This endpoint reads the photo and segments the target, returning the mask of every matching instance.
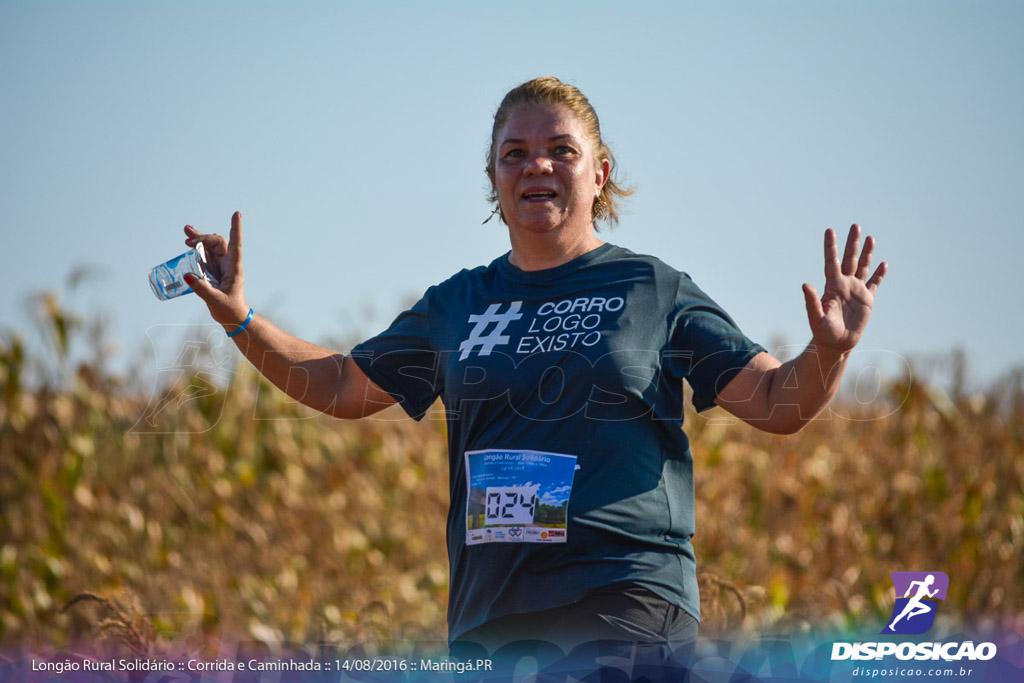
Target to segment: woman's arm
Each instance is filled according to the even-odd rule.
[[[860,229],[855,223],[850,229],[843,259],[840,263],[835,233],[830,228],[825,235],[825,290],[820,299],[814,287],[804,283],[803,288],[812,338],[810,345],[795,359],[782,364],[768,353],[757,354],[718,395],[716,403],[737,417],[764,431],[787,434],[796,432],[824,410],[836,394],[851,351],[859,341],[870,316],[875,294],[887,271],[887,264],[882,262],[869,278],[870,267],[875,242],[869,235],[858,258]]]
[[[743,368],[717,396],[715,402],[733,415],[764,431],[779,434],[791,434],[798,431],[827,407],[837,392],[846,363],[848,354],[837,355],[826,349],[821,353],[812,343],[797,357],[785,363],[764,352],[757,355]]]
[[[395,399],[367,378],[351,357],[303,340],[286,333],[261,316],[255,314],[243,331],[232,338],[238,348],[260,373],[293,399],[315,409],[337,417],[354,419],[369,416],[395,403]],[[245,300],[242,261],[242,233],[240,213],[236,212],[232,218],[230,241],[217,234],[204,234],[189,226],[185,226],[186,244],[193,247],[201,241],[207,252],[213,273],[220,280],[217,288],[200,277],[186,276],[187,282],[208,307],[213,319],[225,327],[226,332],[235,332],[247,318],[250,309]]]

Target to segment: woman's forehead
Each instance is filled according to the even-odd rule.
[[[583,122],[567,106],[558,104],[519,105],[510,111],[507,119],[498,132],[496,143],[501,144],[510,139],[521,139],[537,137],[545,138],[568,135],[578,139],[585,139],[585,132]]]

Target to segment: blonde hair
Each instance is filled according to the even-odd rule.
[[[503,99],[494,116],[490,147],[488,151],[485,170],[492,187],[487,199],[494,204],[503,222],[505,220],[494,185],[495,173],[495,160],[497,149],[497,135],[516,107],[534,105],[564,105],[579,119],[590,142],[597,160],[609,160],[611,174],[595,199],[592,208],[592,217],[595,222],[602,220],[614,226],[618,223],[619,211],[619,199],[633,194],[636,190],[624,186],[613,178],[616,164],[612,153],[601,137],[598,117],[595,110],[580,90],[553,77],[539,77],[523,83],[509,91]]]

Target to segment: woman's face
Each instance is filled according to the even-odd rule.
[[[522,234],[543,233],[561,229],[589,230],[592,223],[592,206],[610,171],[609,161],[595,159],[594,151],[582,123],[567,107],[560,105],[529,105],[515,108],[497,134],[494,182],[502,211],[511,231]]]

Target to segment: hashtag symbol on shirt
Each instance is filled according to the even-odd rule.
[[[497,313],[502,304],[493,304],[482,314],[469,316],[468,321],[475,324],[468,338],[460,344],[461,354],[459,360],[465,360],[475,347],[480,347],[479,355],[488,356],[497,344],[505,344],[509,342],[509,336],[503,334],[508,324],[523,317],[519,311],[522,301],[515,301],[510,303],[507,311],[502,314]],[[482,335],[486,328],[493,322],[494,326],[489,335]]]

